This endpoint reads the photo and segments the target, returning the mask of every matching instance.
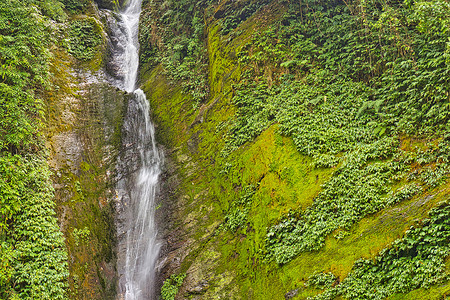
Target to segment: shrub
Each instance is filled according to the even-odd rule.
[[[89,18],[89,19],[78,20],[72,21],[69,25],[69,39],[68,48],[69,52],[75,57],[80,60],[85,61],[89,60],[93,58],[97,50],[97,46],[101,45],[102,38],[101,33],[101,29],[94,19]]]

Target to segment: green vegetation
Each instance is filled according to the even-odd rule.
[[[174,300],[176,295],[177,295],[179,287],[181,286],[186,276],[186,274],[180,274],[178,275],[171,275],[170,278],[166,279],[163,284],[161,288],[161,296],[163,300]]]
[[[74,56],[79,59],[83,61],[91,60],[95,55],[97,48],[102,42],[101,29],[94,18],[88,18],[86,19],[75,20],[70,22],[69,29],[69,36],[68,51]]]
[[[315,200],[314,205],[303,212],[291,213],[278,224],[268,230],[266,250],[280,264],[287,263],[300,252],[315,250],[323,246],[325,237],[338,228],[348,229],[360,219],[398,201],[410,198],[422,189],[418,185],[407,189],[407,195],[397,196],[395,201],[388,197],[389,185],[405,177],[409,162],[399,158],[402,154],[396,141],[399,134],[446,135],[449,128],[448,101],[448,83],[437,74],[447,74],[449,70],[446,62],[447,38],[445,25],[441,30],[433,34],[423,29],[424,23],[431,21],[420,17],[425,8],[421,5],[392,7],[376,1],[364,8],[363,15],[352,13],[353,6],[342,3],[313,1],[300,6],[292,4],[280,22],[267,30],[256,34],[237,55],[244,72],[233,99],[238,111],[228,131],[224,155],[253,139],[272,124],[279,123],[281,133],[292,137],[299,151],[314,158],[316,167],[332,167],[343,161],[342,165]],[[403,14],[399,41],[393,42],[389,38],[393,33],[382,26],[383,19]],[[434,173],[428,179],[445,177],[449,170],[446,154],[427,163],[439,161],[438,166],[421,170],[422,177],[428,172]],[[394,154],[397,158],[390,162],[386,161],[371,164],[370,161],[390,159]],[[441,12],[440,1],[433,9]],[[407,45],[408,53],[400,52]],[[379,49],[380,39],[383,46],[383,52]],[[409,42],[410,36],[414,36],[414,43]],[[447,148],[447,141],[439,146]],[[434,41],[430,47],[428,43],[430,38]],[[350,68],[345,62],[353,63]],[[274,70],[268,73],[268,67]]]
[[[402,5],[398,7],[376,2],[366,4],[362,16],[353,11],[353,4],[307,1],[301,7],[293,4],[280,22],[266,31],[257,33],[237,55],[244,70],[243,80],[239,83],[234,101],[238,108],[238,118],[231,131],[231,144],[237,146],[252,138],[271,123],[280,122],[284,133],[292,136],[300,151],[309,155],[328,151],[332,154],[349,150],[355,142],[367,142],[381,135],[441,133],[448,130],[448,84],[440,75],[448,73],[447,26],[441,21],[442,29],[436,31],[424,30],[424,22],[435,23],[440,21],[420,18],[425,7],[418,4],[412,6]],[[440,13],[446,9],[441,2],[437,2],[432,6],[425,6]],[[396,29],[383,26],[383,22],[398,17]],[[259,128],[248,128],[246,122],[262,124]],[[253,114],[257,114],[255,118],[246,120],[242,117]],[[305,144],[312,144],[310,150]],[[268,66],[273,72],[267,73]]]
[[[24,0],[26,1],[22,1],[23,5],[32,5],[38,8],[39,12],[44,16],[48,17],[54,20],[59,22],[67,20],[67,16],[63,9],[64,5],[58,0]]]
[[[239,26],[243,22],[252,16],[256,12],[271,1],[268,0],[258,1],[246,1],[236,4],[232,2],[228,2],[215,13],[220,20],[222,34],[226,35]]]
[[[88,242],[90,234],[91,234],[90,230],[86,227],[82,228],[84,229],[79,229],[75,228],[72,233],[74,240],[75,245],[78,247],[83,240],[86,244]]]
[[[50,17],[58,21],[66,18],[59,1],[27,1],[7,0],[0,3],[0,102],[0,254],[0,299],[65,299],[68,273],[67,255],[62,234],[59,230],[54,210],[53,193],[49,169],[46,160],[46,153],[41,132],[43,128],[43,102],[40,97],[43,90],[49,87],[48,78],[50,53],[48,49],[53,41],[50,29]]]
[[[231,208],[225,217],[224,226],[233,232],[236,232],[237,229],[244,226],[247,220],[247,216],[252,202],[252,199],[255,193],[255,188],[252,184],[248,186],[241,190],[241,196],[235,201],[231,204]]]
[[[66,293],[68,272],[67,257],[63,236],[59,229],[54,211],[53,190],[49,177],[49,172],[46,161],[33,155],[22,157],[17,155],[13,157],[7,157],[7,161],[13,165],[4,166],[17,170],[3,173],[2,178],[16,185],[17,190],[13,191],[20,202],[17,213],[13,216],[9,230],[11,237],[6,231],[7,241],[12,244],[12,261],[8,262],[12,268],[11,276],[2,289],[1,293],[7,299],[16,296],[22,299],[66,299]],[[6,289],[12,284],[13,289]],[[19,176],[15,178],[10,176]]]
[[[353,269],[345,279],[334,288],[329,285],[335,282],[333,275],[324,274],[310,281],[320,288],[326,288],[325,292],[312,299],[332,299],[341,294],[347,299],[385,299],[395,293],[401,292],[405,293],[421,287],[429,288],[431,286],[447,280],[449,276],[445,272],[445,259],[450,253],[450,246],[448,242],[450,238],[450,204],[446,201],[430,211],[428,219],[423,220],[420,227],[411,227],[402,239],[397,240],[378,254],[373,260],[366,260],[362,259],[355,262]]]
[[[140,51],[141,63],[150,63],[153,65],[160,63],[164,66],[166,74],[173,80],[182,84],[184,92],[192,95],[195,101],[194,106],[198,107],[200,103],[207,99],[209,92],[207,76],[207,55],[204,45],[204,25],[203,16],[201,9],[206,7],[212,0],[192,1],[186,0],[182,1],[176,0],[170,0],[168,1],[150,1],[148,9],[144,10],[140,20],[140,32],[139,41],[141,46]]]
[[[81,13],[85,11],[89,4],[88,0],[63,0],[62,2],[67,10],[72,13]]]
[[[146,4],[144,13],[155,18],[153,24],[148,16],[143,22],[142,44],[147,43],[147,52],[141,53],[145,66],[143,81],[161,131],[161,139],[176,149],[174,156],[179,159],[181,180],[178,190],[184,210],[179,214],[187,217],[193,250],[182,263],[181,269],[188,277],[181,289],[206,277],[210,286],[201,297],[212,298],[223,294],[236,298],[279,299],[284,296],[305,299],[326,290],[322,296],[365,299],[393,297],[400,299],[438,298],[449,293],[448,272],[443,265],[448,253],[441,238],[423,222],[417,225],[439,201],[448,199],[450,117],[448,73],[449,5],[442,1],[406,1],[402,2],[368,1],[224,1],[185,10],[176,10],[174,4],[163,7],[164,17],[156,10],[157,0]],[[164,60],[151,59],[157,57],[178,58],[174,51],[161,46],[185,37],[194,29],[188,21],[164,34],[163,27],[173,20],[190,20],[186,12],[203,17],[209,60],[209,96],[200,102],[180,88],[192,77],[178,77],[180,85],[170,83],[184,68],[170,68]],[[419,243],[418,237],[404,232],[413,224],[431,247],[440,245],[441,251],[422,251],[420,261],[431,266],[413,274],[408,272],[416,262],[402,264],[410,254],[396,252],[384,259],[397,265],[391,273],[369,264],[397,246],[389,246],[412,239]],[[203,61],[197,59],[191,69],[202,69]],[[194,57],[185,50],[182,61]],[[185,8],[197,1],[182,1]],[[366,261],[360,272],[357,261]],[[204,248],[215,255],[206,256]],[[371,274],[361,280],[359,274]],[[415,279],[408,284],[406,277]]]
[[[320,289],[331,288],[334,283],[336,283],[337,279],[332,273],[316,273],[309,277],[308,280],[305,284],[305,286],[312,286]]]

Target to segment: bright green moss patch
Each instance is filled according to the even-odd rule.
[[[157,133],[161,139],[175,147],[182,144],[187,140],[187,136],[176,138],[177,132],[182,132],[186,130],[189,122],[188,120],[186,125],[176,121],[178,120],[172,116],[178,115],[191,121],[193,117],[192,114],[193,110],[192,105],[191,98],[184,94],[181,89],[174,84],[170,84],[166,78],[158,74],[162,69],[159,67],[153,70],[148,76],[151,80],[144,83],[143,90],[148,91],[147,96],[152,108],[152,115],[157,123],[164,127],[162,130],[163,134]],[[168,96],[172,101],[168,102],[164,105],[160,105],[160,101]]]
[[[275,218],[280,217],[282,212],[286,212],[292,209],[300,207],[306,208],[312,203],[312,199],[318,194],[322,184],[328,180],[334,169],[317,169],[313,167],[311,159],[305,156],[300,155],[296,150],[292,140],[279,136],[277,126],[273,126],[262,134],[258,139],[241,153],[236,155],[236,164],[234,165],[232,174],[239,174],[241,182],[249,184],[258,184],[258,191],[255,195],[260,198],[268,197],[264,206],[276,212]]]
[[[448,241],[450,234],[450,227],[449,220],[450,208],[449,204],[444,202],[429,212],[429,219],[425,219],[420,226],[412,227],[407,231],[402,239],[397,240],[378,254],[373,260],[358,260],[347,277],[335,287],[328,286],[324,293],[314,299],[332,299],[341,294],[346,298],[383,299],[397,292],[407,292],[422,287],[426,288],[447,280],[444,260],[450,253],[450,247]]]
[[[236,184],[242,187],[240,193],[230,202],[227,215],[225,217],[225,225],[232,231],[236,231],[240,226],[243,232],[257,228],[257,235],[264,235],[267,226],[272,223],[290,210],[300,207],[308,207],[321,188],[322,184],[328,179],[334,169],[315,169],[310,159],[299,154],[290,140],[277,135],[276,125],[266,131],[243,153],[239,153],[235,159],[235,164],[220,179],[226,179],[236,178]]]

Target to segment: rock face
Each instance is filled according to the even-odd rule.
[[[95,1],[100,9],[116,10],[122,5],[124,1],[110,0],[95,0]]]
[[[115,164],[118,153],[120,138],[120,128],[116,125],[121,123],[124,102],[126,102],[126,96],[108,84],[97,83],[89,86],[80,103],[80,109],[73,112],[75,116],[72,129],[54,133],[50,140],[51,148],[51,159],[50,164],[55,175],[53,178],[62,230],[65,234],[70,258],[70,269],[71,299],[114,299],[115,295],[116,270],[115,265],[115,243],[114,208],[115,191],[114,186]],[[70,106],[65,109],[72,110],[75,106]]]
[[[51,70],[58,94],[49,92],[46,96],[48,110],[47,121],[47,145],[49,149],[49,164],[53,172],[53,181],[58,214],[61,229],[65,236],[69,255],[70,283],[69,299],[115,299],[117,282],[116,259],[116,232],[114,220],[116,193],[115,189],[117,157],[121,146],[121,129],[129,95],[108,83],[107,79],[115,76],[107,74],[104,68],[108,52],[109,36],[106,32],[107,24],[101,24],[100,15],[109,16],[111,12],[88,11],[88,14],[103,26],[103,43],[96,48],[94,58],[88,61],[79,61],[64,51],[55,51]],[[117,10],[117,3],[110,1],[103,1],[103,7]]]
[[[288,8],[294,1],[239,1],[223,0],[206,7],[204,11],[204,29],[208,60],[207,71],[210,94],[202,103],[189,91],[195,87],[186,84],[189,80],[182,69],[176,69],[168,62],[148,59],[148,53],[142,54],[146,63],[142,66],[141,85],[151,103],[153,119],[157,126],[158,141],[166,147],[166,162],[159,213],[162,237],[166,241],[159,264],[161,277],[160,287],[171,275],[186,275],[175,299],[306,299],[339,285],[347,278],[359,259],[372,260],[395,241],[402,238],[406,230],[428,216],[430,209],[449,197],[448,181],[442,181],[439,186],[390,206],[386,205],[345,227],[335,228],[325,236],[321,245],[315,249],[292,254],[288,262],[277,262],[267,255],[267,235],[270,228],[288,228],[282,234],[288,235],[301,221],[300,216],[316,202],[325,185],[342,172],[341,165],[334,161],[318,166],[311,155],[301,153],[292,137],[280,132],[281,125],[273,120],[274,107],[267,107],[268,121],[266,127],[255,120],[255,127],[264,126],[255,136],[225,154],[224,149],[239,106],[254,105],[246,102],[251,96],[243,92],[240,104],[232,100],[240,85],[267,80],[266,90],[275,84],[275,71],[294,77],[288,64],[272,66],[270,60],[276,60],[278,51],[287,45],[276,39],[270,39],[252,53],[252,39],[276,34],[269,27],[290,22]],[[152,16],[142,19],[141,46],[149,52],[162,43],[164,33],[159,32],[158,15],[168,17],[173,11],[165,13],[162,1],[153,1],[143,7],[143,16]],[[437,298],[447,295],[450,289],[448,280],[443,280],[441,286],[436,285],[429,291],[418,289],[405,294],[396,292],[396,299],[425,299],[431,295]],[[316,287],[307,284],[318,274],[332,274],[334,279],[327,287],[319,282]],[[411,151],[408,138],[395,137],[396,149]],[[161,46],[161,51],[167,51],[167,59],[171,62],[178,60],[181,54]],[[244,69],[255,69],[260,76],[246,79]],[[265,61],[260,59],[265,47],[274,53]],[[316,101],[327,104],[330,99],[321,95]],[[235,11],[242,12],[234,19],[226,17]],[[305,109],[305,113],[314,111],[315,103]],[[175,40],[177,48],[184,48],[182,41]],[[280,241],[279,251],[289,254]],[[264,102],[266,94],[262,92],[259,104]],[[251,57],[243,61],[243,52]],[[316,16],[310,15],[313,25]],[[142,46],[146,41],[150,46]]]

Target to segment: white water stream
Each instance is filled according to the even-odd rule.
[[[141,0],[131,0],[129,4],[121,14],[126,42],[125,48],[124,67],[124,87],[127,92],[133,92],[135,88],[138,71],[139,62],[138,49],[138,40],[139,22],[139,18],[141,10]]]
[[[156,271],[155,267],[159,254],[160,244],[157,239],[157,231],[155,221],[155,198],[159,184],[160,167],[163,162],[163,157],[156,145],[154,133],[154,127],[150,120],[149,105],[143,91],[139,89],[135,90],[139,64],[138,49],[138,27],[142,0],[131,0],[121,13],[114,34],[118,42],[117,51],[113,58],[120,67],[119,71],[122,75],[122,80],[118,84],[129,93],[134,93],[129,102],[122,133],[124,151],[119,161],[119,170],[122,174],[122,178],[118,184],[119,198],[120,198],[118,234],[119,242],[118,260],[119,282],[119,298],[127,300],[142,300],[155,298],[154,288]]]
[[[134,92],[136,102],[130,104],[138,106],[133,108],[142,118],[138,118],[126,123],[127,132],[132,132],[136,134],[132,147],[138,151],[132,151],[139,156],[137,162],[137,171],[129,177],[127,181],[129,203],[126,208],[128,211],[126,237],[126,250],[125,267],[123,271],[125,290],[125,300],[134,300],[151,299],[154,293],[153,289],[155,278],[155,265],[159,255],[160,244],[157,239],[157,232],[155,224],[155,200],[159,179],[162,157],[156,145],[154,137],[154,128],[149,118],[149,106],[144,94],[140,89]]]

